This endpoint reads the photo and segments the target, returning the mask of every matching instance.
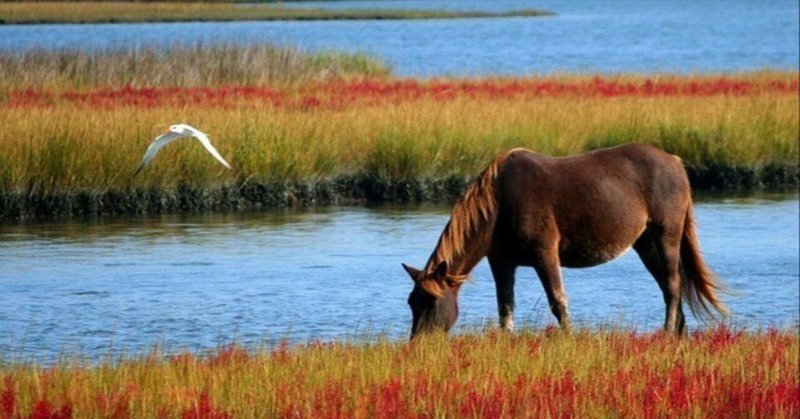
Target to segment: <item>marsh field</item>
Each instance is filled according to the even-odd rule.
[[[225,2],[75,4],[68,15],[55,2],[0,3],[0,22],[28,6],[26,25],[0,24],[0,335],[0,418],[68,417],[796,417],[800,411],[800,282],[798,223],[800,171],[800,78],[798,71],[798,5],[793,2],[620,2],[444,1],[354,1],[282,3],[280,15],[237,17],[247,5]],[[399,263],[422,264],[434,246],[454,202],[496,153],[516,146],[560,157],[633,141],[653,144],[682,157],[694,189],[697,223],[706,260],[732,292],[723,296],[734,315],[720,324],[689,319],[689,335],[679,338],[660,333],[664,308],[658,288],[633,251],[602,267],[563,271],[577,331],[567,336],[556,329],[535,272],[523,269],[517,282],[519,331],[511,334],[497,332],[495,290],[487,264],[480,263],[462,293],[459,326],[452,334],[407,342],[411,316],[405,301],[411,286]],[[145,170],[133,176],[150,141],[178,121],[203,129],[233,169],[221,167],[195,141],[181,140],[163,149]],[[132,23],[64,23],[122,21],[112,16],[120,8],[138,8]],[[205,16],[178,23],[172,14],[189,10]]]
[[[767,71],[729,75],[621,75],[458,78],[420,80],[393,77],[386,66],[360,54],[305,53],[282,47],[195,46],[118,52],[37,52],[0,56],[3,79],[3,131],[0,135],[0,217],[21,218],[73,215],[142,214],[362,202],[452,200],[458,197],[475,174],[500,151],[521,146],[558,157],[631,142],[647,142],[682,157],[697,189],[747,189],[793,187],[798,184],[798,74],[787,71]],[[141,176],[132,176],[146,146],[172,122],[188,122],[211,135],[216,146],[235,168],[229,171],[216,166],[200,147],[171,147]]]

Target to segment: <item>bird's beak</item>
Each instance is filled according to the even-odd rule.
[[[144,167],[144,164],[140,164],[133,175],[134,176],[138,175]]]

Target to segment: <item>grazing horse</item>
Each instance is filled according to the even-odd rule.
[[[711,316],[710,306],[723,315],[729,314],[716,292],[722,287],[701,256],[694,225],[690,186],[681,159],[650,145],[629,144],[557,159],[518,148],[500,154],[478,177],[456,204],[432,254],[422,271],[403,264],[415,285],[407,300],[413,313],[412,336],[432,330],[450,330],[458,315],[457,296],[469,273],[483,257],[487,256],[496,286],[500,326],[508,330],[513,329],[515,269],[519,266],[533,266],[541,281],[551,309],[563,329],[571,329],[566,292],[562,282],[561,267],[589,267],[611,261],[632,246],[661,289],[666,306],[665,331],[681,333],[685,332],[685,320],[681,302],[682,297],[696,316]]]

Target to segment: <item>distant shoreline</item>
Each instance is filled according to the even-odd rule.
[[[319,21],[342,20],[409,20],[532,17],[551,16],[555,13],[543,10],[525,9],[500,12],[394,9],[355,9],[291,8],[259,3],[245,8],[240,3],[176,2],[141,3],[137,2],[24,2],[0,3],[0,24],[36,25],[40,24],[139,23],[203,22],[260,21]]]

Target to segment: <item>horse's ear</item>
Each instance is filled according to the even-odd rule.
[[[438,280],[441,280],[446,278],[448,274],[448,265],[446,261],[442,261],[436,268],[435,273],[435,275]]]
[[[420,271],[419,270],[404,263],[402,263],[402,266],[415,282],[418,275]]]

